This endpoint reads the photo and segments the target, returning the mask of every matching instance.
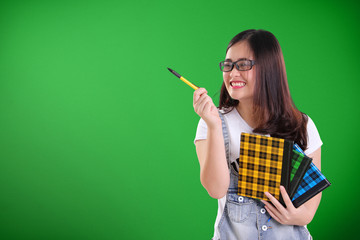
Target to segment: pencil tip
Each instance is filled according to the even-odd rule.
[[[180,78],[182,77],[175,71],[169,68],[168,69],[169,71],[177,77]]]

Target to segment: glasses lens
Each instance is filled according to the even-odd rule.
[[[249,60],[241,60],[236,63],[237,64],[237,68],[241,71],[250,70],[252,66],[251,61]]]
[[[220,65],[221,71],[225,72],[233,70],[232,69],[232,63],[230,62],[224,62],[226,61],[220,63]]]

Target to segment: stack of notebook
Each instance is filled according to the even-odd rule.
[[[297,207],[301,205],[331,185],[331,184],[325,177],[317,167],[311,162],[310,165],[304,175],[300,184],[297,188],[295,195],[291,198],[293,203],[295,207]],[[297,144],[294,144],[293,148],[304,156],[306,157],[306,155],[305,154]]]
[[[266,200],[269,201],[264,192],[269,192],[284,205],[279,189],[280,185],[284,186],[293,202],[296,208],[307,201],[330,185],[329,181],[323,175],[312,162],[312,159],[307,157],[297,145],[290,141],[284,139],[245,133],[241,133],[239,167],[238,194],[244,196]]]

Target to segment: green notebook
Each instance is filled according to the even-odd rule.
[[[312,161],[312,159],[297,151],[293,149],[292,152],[291,161],[291,165],[292,169],[290,173],[290,189],[288,193],[290,198],[291,199],[292,199],[296,192],[305,174],[309,167],[309,166]]]

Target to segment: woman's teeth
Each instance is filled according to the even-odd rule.
[[[244,82],[232,82],[231,84],[232,86],[236,86],[241,87],[246,85],[246,83]]]

